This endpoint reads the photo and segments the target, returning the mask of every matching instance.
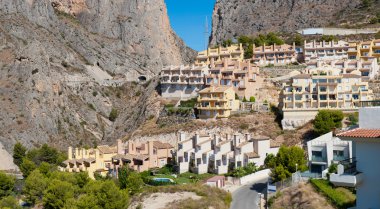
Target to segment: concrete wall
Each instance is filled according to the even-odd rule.
[[[375,129],[380,129],[380,107],[366,107],[364,108],[359,108],[359,124],[360,128]]]
[[[357,165],[357,169],[362,172],[363,179],[361,184],[357,188],[357,208],[361,208],[365,209],[370,208],[376,209],[380,208],[380,188],[379,184],[380,170],[380,165],[379,161],[380,155],[380,142],[360,142],[366,139],[359,139],[354,143],[356,143]]]
[[[270,169],[265,169],[249,175],[245,176],[241,178],[240,179],[240,185],[243,185],[248,183],[251,182],[267,179],[269,178],[271,173]]]
[[[298,30],[297,32],[302,34],[305,35],[314,35],[318,34],[329,35],[342,35],[361,34],[372,34],[376,33],[379,29],[377,28],[357,29],[352,29],[332,28],[305,28],[307,29]]]

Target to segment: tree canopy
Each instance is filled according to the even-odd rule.
[[[266,168],[272,168],[272,178],[276,181],[281,181],[291,176],[291,174],[297,171],[302,171],[307,170],[307,163],[303,149],[299,147],[295,146],[290,147],[282,146],[276,156],[269,154],[266,158],[264,163]]]
[[[332,131],[332,129],[342,127],[342,121],[344,117],[343,112],[339,110],[320,110],[316,116],[314,122],[313,121],[314,129],[314,130],[317,134],[322,135]]]
[[[0,199],[4,197],[12,194],[14,190],[15,180],[16,179],[12,176],[5,173],[1,171],[0,172]]]

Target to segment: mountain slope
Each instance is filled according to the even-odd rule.
[[[347,19],[344,14],[351,14],[352,11],[362,7],[362,0],[275,0],[271,1],[259,0],[217,0],[213,13],[212,32],[209,42],[213,45],[220,43],[224,40],[242,35],[253,35],[258,33],[273,32],[293,32],[298,29],[310,27],[317,27],[340,24],[338,17]],[[366,10],[361,9],[360,11],[365,14]],[[357,20],[353,22],[361,21],[364,19]]]
[[[111,141],[135,129],[146,119],[156,114],[155,89],[157,82],[154,76],[158,74],[163,65],[186,63],[193,59],[195,52],[186,46],[175,34],[170,27],[163,0],[136,0],[132,1],[116,0],[101,1],[95,0],[0,0],[0,141],[9,151],[17,140],[28,146],[37,146],[43,143],[49,143],[61,148],[71,145],[85,144],[90,145]],[[134,82],[141,74],[153,79],[146,84],[141,85]],[[118,110],[118,117],[112,122],[108,117],[112,109]]]

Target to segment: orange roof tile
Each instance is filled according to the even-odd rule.
[[[367,129],[358,128],[351,130],[347,131],[337,134],[338,138],[339,136],[344,137],[361,138],[380,138],[380,129]]]

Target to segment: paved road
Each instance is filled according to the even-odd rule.
[[[259,204],[260,199],[258,193],[260,193],[264,194],[266,191],[267,184],[267,180],[266,179],[258,182],[251,183],[242,187],[237,190],[232,194],[233,198],[233,200],[230,209],[259,209],[258,202]]]

